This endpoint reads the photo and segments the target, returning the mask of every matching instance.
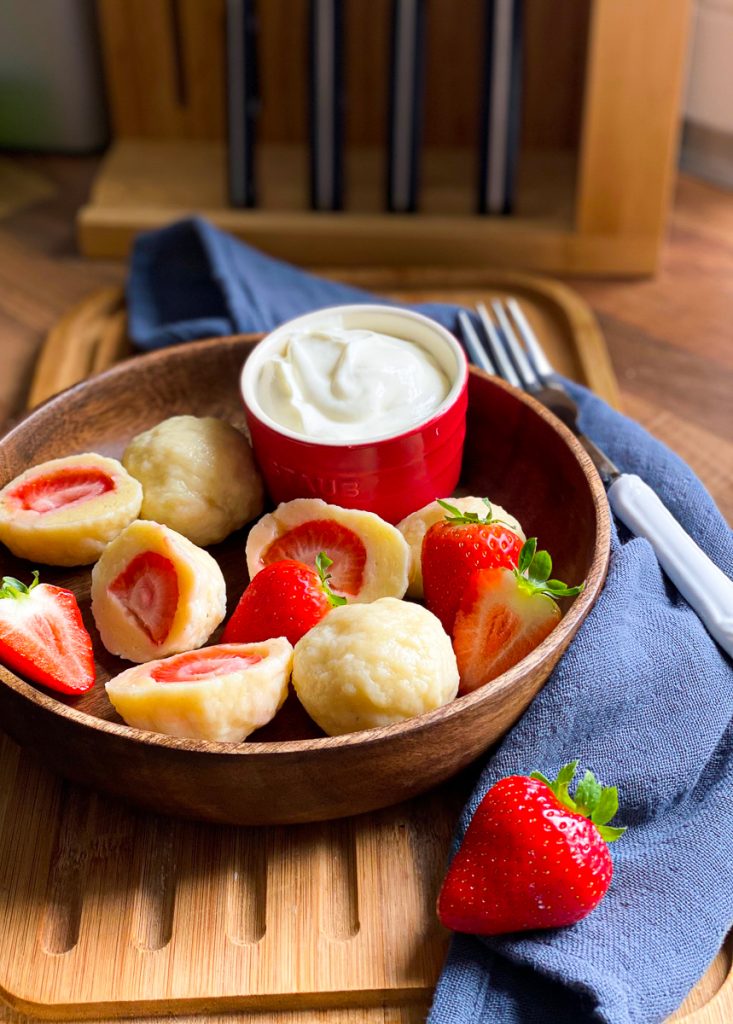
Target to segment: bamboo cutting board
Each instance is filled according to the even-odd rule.
[[[0,739],[0,992],[12,1007],[0,1011],[4,1024],[43,1019],[107,1021],[123,1015],[143,1024],[161,1016],[187,1024],[232,1024],[246,1019],[268,1024],[406,1024],[424,1020],[449,938],[435,920],[434,906],[456,817],[470,787],[470,774],[409,804],[345,821],[266,829],[227,828],[155,818],[56,778],[7,739]],[[520,295],[555,364],[617,404],[615,382],[603,339],[588,308],[564,287],[525,276],[469,271],[456,276],[368,271],[349,273],[350,281],[408,301],[433,299],[469,305],[506,291]],[[31,389],[31,405],[128,355],[122,292],[106,288],[71,311],[48,336]],[[694,1024],[723,1024],[733,1019],[730,949],[724,949],[673,1020]]]

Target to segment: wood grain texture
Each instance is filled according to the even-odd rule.
[[[577,227],[581,234],[625,235],[630,232],[660,235],[665,222],[679,127],[679,98],[682,88],[691,6],[689,0],[597,0],[592,6],[588,51],[588,60],[578,177]]]
[[[26,684],[0,666],[0,714],[7,733],[38,752],[56,771],[161,812],[243,825],[304,822],[368,811],[421,793],[469,764],[515,722],[545,680],[594,603],[605,577],[609,548],[609,514],[604,489],[582,446],[544,407],[501,382],[472,369],[466,444],[461,484],[467,494],[485,494],[516,513],[529,535],[540,536],[562,578],[587,581],[584,592],[572,601],[550,636],[519,664],[491,685],[419,718],[366,733],[322,738],[300,714],[281,718],[243,745],[200,742],[153,735],[123,726],[102,691],[103,682],[123,669],[123,663],[97,648],[97,686],[87,695],[63,702]],[[0,441],[0,487],[31,466],[55,457],[87,451],[119,457],[131,438],[173,414],[213,415],[243,425],[238,373],[254,342],[245,338],[190,343],[133,359],[46,402]],[[214,550],[229,584],[229,607],[243,588],[243,536],[241,530]],[[43,579],[75,590],[84,614],[89,614],[89,568],[63,571],[47,569]],[[18,576],[28,567],[2,553],[2,574]]]
[[[223,0],[97,0],[108,94],[116,138],[224,138],[223,102],[226,68]],[[527,58],[523,68],[524,123],[523,142],[528,145],[577,147],[590,4],[566,5],[558,12],[551,0],[532,0],[526,7]],[[455,0],[431,0],[427,19],[425,125],[429,145],[466,147],[474,143],[478,130],[484,11],[482,0],[461,0],[461,17],[455,18]],[[259,137],[267,142],[290,143],[307,141],[308,24],[306,0],[268,0],[258,8],[260,96]],[[349,141],[359,146],[381,144],[385,141],[390,43],[390,0],[349,0],[344,6],[345,84],[348,110],[347,129]],[[462,55],[460,60],[445,59],[446,53]],[[553,36],[552,50],[545,45],[549,34]],[[186,84],[181,96],[181,76]]]
[[[733,520],[733,486],[730,451],[722,437],[696,427],[717,403],[709,399],[721,378],[731,379],[730,324],[733,314],[733,195],[683,176],[679,181],[669,229],[657,277],[644,282],[572,282],[600,317],[625,408],[693,464],[725,513]],[[0,220],[0,322],[4,373],[0,377],[0,420],[20,412],[31,380],[34,357],[46,333],[73,303],[96,288],[123,280],[123,266],[79,260],[73,246],[73,214],[85,197],[97,163],[92,159],[15,157],[17,167],[47,177],[53,197]],[[409,1007],[338,1010],[268,1011],[260,1015],[186,1015],[175,1018],[183,1024],[230,1024],[247,1021],[269,1024],[413,1024],[423,1019],[429,995]],[[687,1024],[727,1024],[733,1017],[733,982],[720,988],[730,969],[730,951],[722,953],[673,1020],[687,1019]],[[427,273],[425,288],[421,283],[422,274],[387,267],[382,272],[353,270],[337,275],[385,291],[401,285],[420,298],[449,279],[452,287],[460,287],[461,271]],[[693,383],[672,413],[664,389],[656,384],[655,365],[660,377],[666,373],[668,357],[681,348],[695,368]],[[7,741],[0,752],[2,779],[17,779],[31,797],[37,784],[21,762],[18,747]],[[0,1013],[3,1024],[38,1024],[36,1020],[5,1007]],[[109,921],[121,883],[113,879],[100,924]],[[0,785],[0,820],[7,820],[4,815],[12,787]],[[634,372],[637,360],[646,361],[650,371],[640,376]],[[153,1024],[153,1019],[136,1017],[136,1024]],[[676,363],[674,373],[684,377],[685,368]],[[116,919],[112,946],[119,942]],[[17,866],[10,879],[23,873]]]
[[[224,0],[98,0],[97,7],[106,83],[113,130],[117,136],[164,138],[220,139],[225,135],[225,70]]]
[[[122,139],[113,145],[104,159],[89,202],[77,213],[78,239],[82,253],[97,258],[125,258],[136,235],[198,212],[221,228],[278,257],[313,266],[337,265],[347,267],[392,265],[521,267],[540,272],[631,275],[649,273],[656,265],[660,237],[647,229],[577,231],[573,224],[575,162],[566,151],[524,151],[520,165],[516,216],[503,218],[474,216],[474,191],[465,187],[471,156],[466,150],[428,149],[424,155],[425,172],[420,215],[384,214],[380,152],[354,148],[346,158],[350,174],[345,211],[334,213],[310,211],[307,200],[307,150],[302,146],[267,145],[258,150],[258,173],[263,184],[260,208],[253,210],[233,209],[226,204],[224,146],[219,142]]]
[[[4,738],[0,752],[0,777],[6,805],[5,826],[0,833],[0,991],[17,1012],[57,1019],[132,1015],[271,1010],[267,1022],[280,1019],[279,1011],[362,1008],[406,1004],[423,1012],[445,951],[447,936],[432,912],[455,814],[467,791],[465,783],[372,816],[302,829],[254,829],[214,828],[156,818],[58,780]],[[334,1021],[350,1019],[346,1011]]]
[[[479,0],[462,0],[460,18],[455,16],[455,0],[432,0],[427,16],[424,135],[419,214],[407,218],[384,215],[386,87],[390,45],[389,0],[354,0],[345,7],[345,69],[347,117],[346,206],[339,214],[311,213],[308,200],[307,5],[304,0],[271,0],[259,9],[260,93],[257,176],[262,185],[257,211],[230,210],[224,186],[223,130],[224,48],[223,0],[99,0],[105,61],[117,145],[101,171],[98,189],[79,217],[79,240],[85,255],[124,257],[136,232],[161,225],[196,208],[220,226],[284,258],[320,265],[329,260],[339,264],[491,264],[565,273],[645,274],[655,267],[669,197],[690,0],[593,0],[589,3],[558,5],[542,0],[527,3],[522,122],[515,216],[510,218],[474,217],[484,10]],[[161,140],[173,144],[162,160]],[[211,140],[202,163],[201,140]]]

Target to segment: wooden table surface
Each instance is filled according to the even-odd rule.
[[[684,457],[704,481],[729,521],[733,519],[733,195],[691,179],[683,178],[678,184],[659,273],[654,279],[639,281],[574,280],[569,283],[589,301],[602,324],[618,380],[625,410]],[[22,414],[36,354],[47,331],[68,308],[99,286],[124,282],[124,268],[121,264],[83,261],[76,253],[74,243],[74,212],[86,197],[98,160],[91,158],[4,157],[0,157],[0,428]],[[688,1012],[701,1003],[693,993],[685,1007]],[[706,992],[715,991],[724,978],[715,976]],[[7,1010],[2,1020],[22,1020]]]
[[[659,273],[651,280],[613,282],[575,279],[570,283],[590,302],[601,322],[620,385],[624,409],[685,458],[709,488],[729,522],[733,517],[733,194],[684,177],[679,181]],[[0,424],[21,414],[37,350],[47,330],[66,309],[97,286],[124,281],[122,264],[84,261],[75,253],[73,217],[76,209],[84,200],[98,162],[93,158],[25,157],[0,157]]]

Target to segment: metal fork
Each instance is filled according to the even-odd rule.
[[[733,658],[733,582],[708,557],[671,514],[651,488],[637,475],[624,473],[579,428],[577,406],[549,361],[516,299],[491,301],[492,314],[483,303],[477,306],[478,330],[465,310],[458,313],[465,348],[471,362],[486,371],[531,394],[548,408],[573,432],[590,456],[607,490],[609,503],[616,516],[635,534],[649,541],[662,568],[698,615],[710,634],[729,655]]]

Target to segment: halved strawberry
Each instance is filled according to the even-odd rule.
[[[460,675],[459,695],[468,693],[497,677],[516,664],[544,640],[561,618],[561,611],[553,598],[581,593],[584,585],[569,587],[560,581],[548,579],[552,568],[551,559],[547,551],[536,551],[537,539],[532,537],[522,546],[517,569],[483,569],[473,572],[464,590],[454,624],[453,643]]]
[[[113,490],[116,484],[110,475],[95,467],[65,468],[29,478],[7,492],[8,502],[13,506],[43,514],[84,502]]]
[[[320,553],[327,551],[332,561],[330,577],[330,584],[335,591],[352,596],[358,594],[362,586],[367,553],[364,543],[354,531],[332,519],[314,519],[294,527],[271,543],[261,555],[261,561],[266,565],[287,559],[315,567]]]
[[[230,653],[221,645],[211,648],[179,654],[159,662],[150,672],[150,677],[158,683],[190,683],[242,671],[261,661],[263,656],[259,654],[242,655],[238,649]]]
[[[39,574],[35,570],[33,582],[28,586],[11,577],[4,577],[0,589],[0,660],[10,668],[38,683],[64,693],[82,693],[93,687],[95,676],[91,639],[83,623],[75,595],[67,590],[38,582]]]
[[[178,575],[172,561],[156,551],[144,551],[133,558],[109,586],[109,591],[124,607],[154,644],[161,644],[169,634],[175,617],[179,599]]]

